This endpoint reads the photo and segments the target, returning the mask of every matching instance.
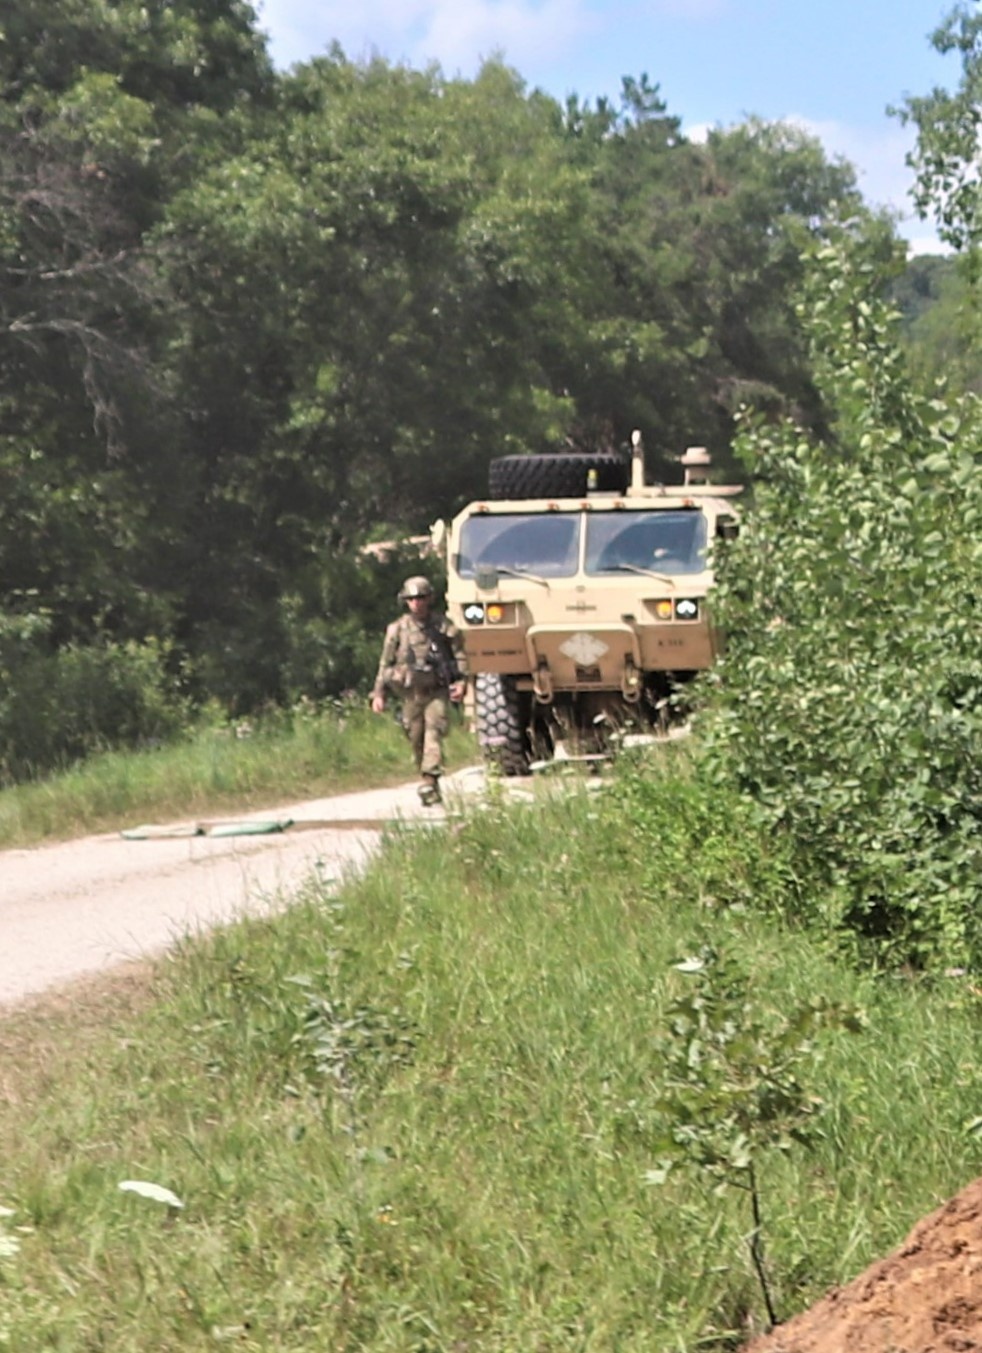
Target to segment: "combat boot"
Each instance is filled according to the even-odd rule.
[[[425,806],[431,806],[441,802],[441,797],[438,776],[431,774],[423,774],[418,790],[418,794],[421,802]]]

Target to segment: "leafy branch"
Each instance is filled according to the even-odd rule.
[[[728,955],[706,946],[698,956],[681,961],[674,966],[690,983],[669,1007],[669,1032],[659,1046],[664,1056],[664,1087],[655,1104],[666,1126],[657,1140],[658,1164],[646,1173],[647,1182],[661,1185],[675,1166],[683,1162],[708,1172],[721,1187],[732,1185],[747,1192],[753,1219],[748,1244],[771,1326],[778,1322],[765,1263],[760,1182],[762,1159],[767,1151],[789,1153],[795,1144],[806,1146],[813,1140],[824,1103],[806,1084],[805,1073],[815,1060],[815,1037],[830,1026],[857,1032],[866,1024],[861,1010],[820,999],[805,1002],[785,1015],[763,1010],[754,998],[750,979]]]

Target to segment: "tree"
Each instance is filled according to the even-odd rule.
[[[794,132],[755,124],[693,146],[647,76],[625,79],[621,100],[560,105],[493,60],[471,81],[346,57],[340,50],[276,77],[244,0],[41,0],[0,22],[0,612],[42,616],[46,644],[141,640],[154,634],[200,692],[239,708],[291,697],[307,679],[318,694],[352,684],[366,650],[358,631],[379,599],[357,553],[366,538],[424,529],[485,489],[488,461],[503,453],[624,444],[637,425],[666,461],[691,440],[726,453],[733,407],[749,392],[818,425],[822,413],[785,291],[797,275],[796,234],[818,234],[835,198],[857,206],[848,172]]]
[[[902,337],[912,376],[929,388],[941,382],[954,392],[982,393],[982,356],[978,350],[981,331],[978,289],[973,280],[973,270],[967,257],[927,255],[909,259],[905,270],[891,285],[889,295],[902,316]]]
[[[822,413],[790,295],[801,275],[800,248],[837,211],[865,214],[850,165],[828,161],[818,142],[790,126],[752,121],[730,131],[714,130],[703,147],[684,141],[677,122],[648,90],[642,117],[636,115],[635,87],[628,85],[619,118],[603,107],[590,120],[574,119],[576,154],[585,134],[596,138],[593,233],[603,260],[602,282],[596,287],[588,332],[594,343],[588,381],[577,385],[578,404],[596,421],[611,421],[618,441],[626,440],[633,425],[646,429],[665,462],[693,441],[709,444],[721,461],[727,461],[734,411],[748,397],[777,411],[794,411],[809,424],[820,425]],[[877,227],[884,251],[889,252],[891,233],[885,221]]]
[[[706,775],[720,772],[756,803],[768,827],[790,843],[797,875],[812,880],[813,918],[875,962],[935,967],[978,962],[982,953],[978,877],[982,851],[980,751],[982,747],[982,672],[973,625],[982,579],[982,476],[977,458],[982,408],[973,397],[924,396],[909,378],[896,341],[894,316],[884,304],[877,246],[848,231],[813,251],[800,308],[810,336],[816,373],[830,414],[829,432],[820,441],[789,421],[777,426],[746,420],[740,446],[755,474],[755,510],[740,538],[720,553],[714,611],[728,638],[703,766]]]
[[[178,355],[181,384],[195,413],[187,428],[188,465],[196,487],[190,512],[196,594],[192,624],[204,633],[214,599],[221,596],[221,631],[254,627],[257,666],[276,663],[277,599],[291,580],[301,580],[311,621],[320,615],[334,558],[389,523],[418,530],[482,488],[488,460],[503,450],[534,450],[562,436],[573,406],[553,383],[547,360],[576,324],[575,294],[584,175],[568,166],[552,101],[526,96],[515,74],[491,62],[472,83],[372,63],[359,67],[337,51],[296,70],[283,81],[279,114],[241,155],[216,166],[176,199],[159,238],[186,320]]]
[[[982,13],[975,13],[970,5],[958,4],[932,35],[932,44],[940,54],[957,54],[961,62],[961,80],[953,92],[936,86],[929,95],[908,97],[896,111],[902,122],[916,127],[917,143],[908,161],[916,175],[914,202],[922,218],[934,215],[941,238],[958,250],[977,247],[982,241],[982,180],[980,174],[982,139]]]
[[[192,175],[196,162],[226,145],[242,101],[262,102],[273,75],[250,7],[234,0],[101,4],[94,0],[39,0],[0,19],[0,621],[28,625],[38,662],[76,643],[102,652],[109,641],[170,634],[175,608],[166,561],[173,541],[172,485],[180,480],[172,456],[179,401],[165,362],[175,317],[146,237],[175,186]]]

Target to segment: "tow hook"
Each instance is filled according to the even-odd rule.
[[[545,705],[553,704],[554,692],[552,678],[547,662],[542,658],[538,664],[533,679],[533,690],[538,703]]]
[[[628,656],[625,660],[621,683],[622,695],[627,703],[637,703],[641,696],[641,676],[632,659]]]

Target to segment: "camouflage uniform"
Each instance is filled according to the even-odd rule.
[[[373,696],[390,692],[402,700],[402,721],[408,735],[418,771],[424,777],[439,777],[442,772],[442,739],[448,730],[450,704],[449,695],[450,679],[463,679],[464,653],[460,632],[443,614],[431,613],[422,620],[411,614],[404,614],[387,626]],[[443,659],[443,671],[436,670],[433,660],[434,644]],[[449,669],[455,664],[458,672],[453,677]]]

